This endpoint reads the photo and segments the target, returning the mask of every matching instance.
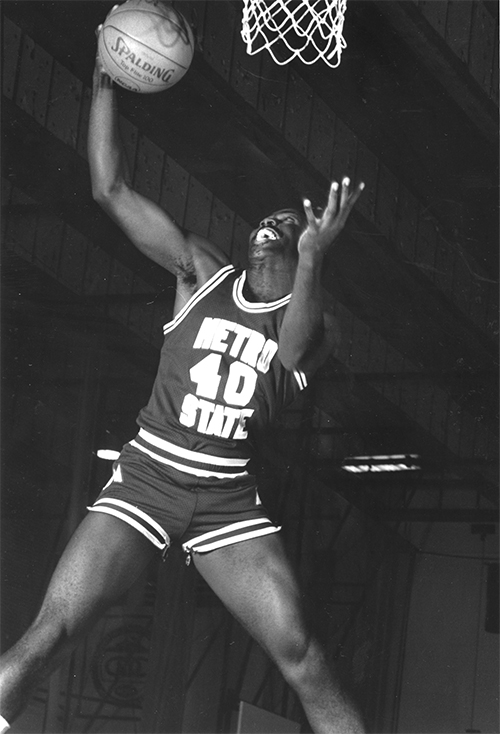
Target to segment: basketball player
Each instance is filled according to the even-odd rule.
[[[279,410],[300,392],[337,343],[336,326],[319,281],[325,254],[335,241],[364,185],[352,189],[348,179],[331,185],[326,210],[317,218],[309,201],[304,201],[304,212],[284,208],[263,219],[249,237],[249,269],[239,273],[215,244],[200,236],[181,230],[164,211],[129,186],[116,128],[116,111],[113,84],[97,61],[89,129],[89,156],[93,197],[143,253],[176,276],[177,288],[173,317],[164,327],[165,341],[151,398],[138,417],[139,434],[123,448],[110,480],[75,533],[58,564],[38,616],[21,640],[1,658],[2,720],[5,732],[41,679],[55,669],[107,607],[119,597],[145,569],[154,553],[165,552],[171,542],[181,543],[188,558],[227,607],[273,659],[299,697],[314,732],[325,734],[353,734],[365,731],[360,716],[344,694],[316,641],[305,626],[297,583],[284,552],[277,527],[270,521],[259,499],[254,476],[249,472],[253,430],[272,421]]]

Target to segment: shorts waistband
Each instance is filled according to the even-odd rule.
[[[201,477],[230,478],[248,476],[246,469],[249,459],[240,457],[232,458],[217,456],[189,450],[157,436],[140,427],[139,434],[128,444],[147,454],[160,463],[166,464],[180,471]]]

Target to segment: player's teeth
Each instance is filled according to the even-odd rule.
[[[274,230],[265,228],[263,229],[262,229],[257,233],[256,240],[260,242],[261,241],[267,240],[271,239],[274,240],[278,239],[278,236]]]

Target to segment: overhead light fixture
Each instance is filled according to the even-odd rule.
[[[341,469],[351,473],[374,473],[404,471],[415,471],[421,468],[418,462],[419,458],[418,454],[394,454],[390,455],[376,455],[348,457],[343,461]]]
[[[96,453],[98,458],[110,461],[114,461],[119,458],[120,452],[115,450],[109,449],[98,449]]]

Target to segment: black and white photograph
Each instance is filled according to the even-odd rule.
[[[499,235],[498,0],[2,0],[1,470],[0,734],[499,734],[498,354]]]

